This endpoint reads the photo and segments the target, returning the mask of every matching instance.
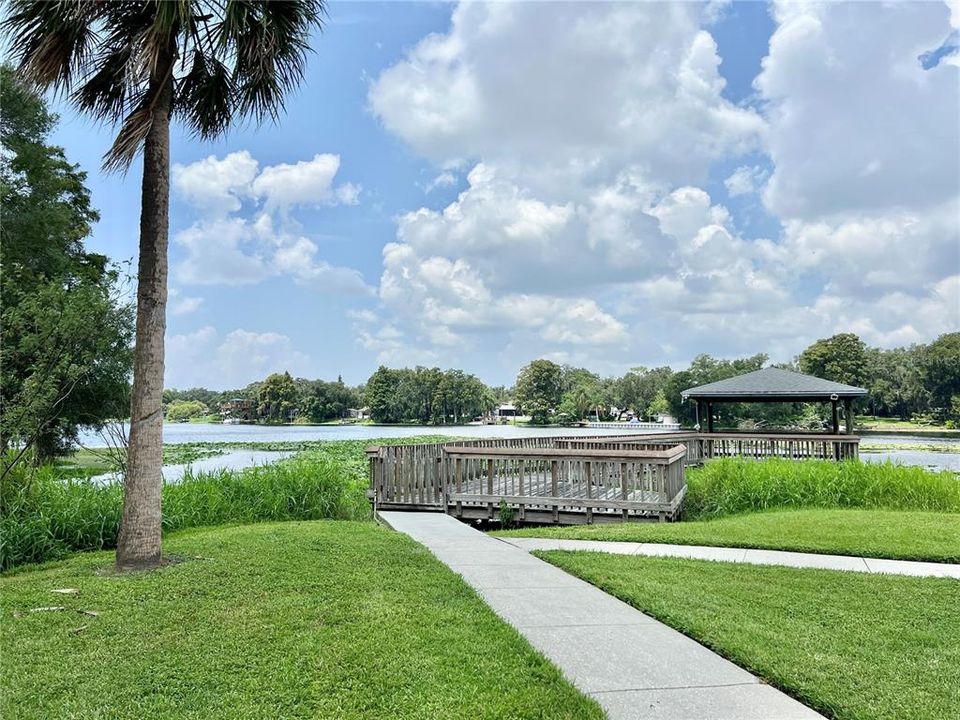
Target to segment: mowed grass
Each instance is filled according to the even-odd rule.
[[[500,621],[463,581],[410,539],[369,522],[323,521],[267,524],[190,531],[167,538],[165,549],[186,559],[156,571],[120,576],[108,573],[112,554],[90,553],[0,577],[3,651],[1,716],[12,718],[371,718],[600,718],[600,709],[571,686],[511,628]],[[56,595],[50,590],[76,587],[79,595]],[[60,605],[66,610],[30,613],[30,609]]]
[[[669,543],[673,544],[755,548],[939,562],[960,562],[960,514],[873,510],[814,510],[773,511],[718,518],[713,520],[670,523],[633,523],[560,527],[529,527],[497,533],[503,535],[613,541]]]
[[[676,628],[824,714],[839,720],[955,720],[960,706],[960,582],[950,579],[914,578],[675,559],[608,555],[584,552],[553,552],[536,554]]]

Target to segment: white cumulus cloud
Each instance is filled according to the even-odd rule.
[[[166,365],[165,386],[173,388],[200,386],[216,389],[231,389],[240,388],[271,373],[288,371],[293,375],[309,375],[311,371],[309,357],[298,350],[288,336],[273,332],[260,333],[237,328],[223,336],[214,326],[205,326],[191,332],[169,336],[166,340]]]
[[[358,270],[333,265],[321,257],[318,244],[306,236],[292,214],[295,207],[322,205],[357,204],[360,187],[350,182],[334,185],[340,165],[339,155],[317,154],[311,160],[268,166],[258,172],[258,164],[246,150],[229,154],[221,159],[212,156],[192,164],[174,167],[174,187],[178,194],[198,209],[199,219],[173,235],[174,243],[185,251],[185,256],[174,267],[175,278],[180,284],[235,285],[253,284],[278,275],[290,276],[298,283],[324,292],[370,294],[371,290]],[[253,205],[243,213],[244,201]]]

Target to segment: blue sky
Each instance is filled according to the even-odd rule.
[[[333,3],[303,85],[277,126],[237,128],[217,143],[201,143],[174,129],[167,385],[236,388],[276,370],[361,383],[379,364],[460,366],[492,383],[511,383],[520,366],[540,355],[614,374],[636,365],[684,364],[700,351],[722,356],[763,352],[785,361],[818,337],[849,330],[882,347],[922,342],[960,326],[958,78],[955,10],[941,3],[776,5],[759,4]],[[56,139],[85,170],[102,218],[89,245],[119,260],[136,256],[140,167],[123,176],[101,174],[98,165],[112,134],[63,107]]]

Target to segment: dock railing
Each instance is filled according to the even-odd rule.
[[[682,444],[687,448],[686,461],[688,465],[697,465],[710,458],[732,457],[836,460],[855,459],[859,457],[859,437],[850,435],[723,433],[680,432],[670,433],[621,436],[564,438],[558,442],[557,447],[576,449],[596,448],[625,449],[640,447],[660,447],[667,443]]]
[[[441,462],[444,447],[517,448],[552,448],[557,438],[551,437],[527,437],[448,441],[435,443],[380,446],[367,447],[366,452],[370,466],[370,496],[377,504],[383,506],[389,505],[394,509],[442,509],[444,485]]]
[[[449,441],[414,445],[373,446],[367,449],[370,477],[369,497],[376,508],[447,511],[466,517],[494,517],[502,498],[517,514],[518,519],[529,522],[587,522],[648,516],[673,518],[685,494],[684,468],[712,458],[731,457],[846,460],[858,458],[859,436],[839,435],[676,432],[627,435],[508,438]],[[557,492],[553,492],[554,472],[557,479]],[[456,462],[460,463],[459,488]]]
[[[446,479],[445,504],[448,512],[458,517],[495,519],[504,503],[521,522],[560,522],[562,514],[565,521],[594,522],[602,520],[626,520],[636,516],[673,518],[679,509],[685,490],[683,462],[686,451],[683,446],[675,445],[662,449],[634,448],[629,450],[609,449],[578,450],[551,448],[487,448],[467,446],[443,448],[443,475]]]

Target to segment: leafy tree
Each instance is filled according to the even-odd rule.
[[[657,416],[669,413],[670,409],[670,406],[662,389],[660,389],[646,409],[646,416],[651,419],[655,419]]]
[[[119,299],[121,292],[119,273],[104,256],[86,252],[82,245],[97,218],[84,183],[87,175],[66,160],[63,150],[46,142],[57,121],[40,97],[22,84],[7,65],[0,67],[0,203],[3,240],[0,250],[0,317],[0,450],[16,444],[18,459],[30,456],[38,463],[69,449],[81,426],[102,427],[106,421],[125,416],[128,397],[134,309]]]
[[[103,162],[107,169],[127,169],[142,147],[143,158],[136,336],[128,461],[117,563],[120,568],[153,567],[161,560],[162,411],[169,210],[170,118],[178,119],[201,138],[216,138],[237,118],[277,119],[286,93],[302,81],[310,33],[320,27],[325,7],[323,0],[253,3],[240,0],[179,0],[175,2],[46,2],[42,0],[11,0],[2,26],[9,48],[23,76],[40,87],[68,93],[79,109],[97,119],[121,123],[119,131]]]
[[[801,372],[829,380],[859,387],[866,383],[867,357],[866,346],[858,336],[852,333],[841,333],[825,339],[818,340],[802,352],[799,358]]]
[[[563,392],[561,399],[559,410],[562,414],[567,415],[574,419],[584,418],[591,410],[596,411],[600,410],[605,403],[604,385],[599,376],[583,368],[574,368],[570,366],[563,366],[562,381]]]
[[[258,417],[268,422],[284,422],[290,420],[296,408],[297,391],[293,380],[288,372],[271,374],[261,383],[257,394],[258,408]]]
[[[522,411],[530,415],[533,423],[546,424],[549,419],[550,412],[560,405],[563,388],[563,371],[560,365],[545,359],[537,359],[521,369],[516,382],[516,400]]]
[[[684,424],[692,425],[695,421],[695,411],[693,403],[682,401],[681,392],[687,389],[714,382],[761,369],[768,360],[768,355],[760,353],[749,357],[730,360],[717,359],[705,354],[696,356],[688,369],[672,374],[664,387],[664,393],[670,406],[671,414]],[[749,415],[751,408],[755,410],[756,406],[735,403],[724,406],[724,416],[732,423],[741,418]]]
[[[162,395],[163,403],[166,407],[176,400],[195,401],[202,403],[211,409],[215,409],[222,403],[237,397],[245,397],[243,391],[239,390],[216,391],[203,388],[192,388],[185,390],[165,389]]]
[[[450,422],[459,423],[484,413],[495,404],[493,393],[477,378],[460,370],[442,371],[438,368],[391,369],[381,366],[370,378],[365,386],[364,395],[374,420],[381,422],[415,421],[422,423],[444,424]]]
[[[364,394],[366,403],[370,408],[371,418],[376,422],[386,423],[399,422],[402,418],[397,400],[397,392],[400,382],[399,373],[384,366],[380,366],[368,380],[365,386]]]
[[[930,394],[931,408],[945,411],[951,407],[953,396],[960,395],[960,331],[942,335],[919,353],[919,374],[923,385]]]
[[[312,422],[322,422],[345,417],[348,409],[358,407],[360,403],[357,391],[343,383],[341,378],[334,382],[325,382],[321,380],[311,381],[300,380],[299,395],[298,401],[301,414]]]
[[[922,347],[914,346],[910,348],[897,348],[886,350],[871,348],[867,350],[867,378],[865,387],[868,391],[864,409],[869,410],[871,415],[884,416],[894,416],[905,419],[930,407],[930,394],[925,386],[920,374],[920,360],[918,356],[922,351]]]
[[[673,375],[673,371],[668,367],[649,369],[641,366],[632,369],[616,381],[614,391],[614,403],[623,412],[632,410],[638,415],[642,415],[653,401],[658,393],[664,392],[668,382]]]
[[[170,422],[179,422],[199,417],[202,417],[210,414],[209,407],[200,401],[192,400],[175,400],[167,406],[165,419]]]

